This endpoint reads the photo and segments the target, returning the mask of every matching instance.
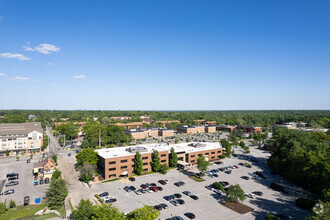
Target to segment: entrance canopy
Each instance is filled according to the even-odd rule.
[[[182,161],[178,160],[177,163],[182,166],[187,167],[185,166],[190,166],[191,164],[184,161]]]
[[[121,176],[125,176],[129,174],[127,173],[129,172],[125,171],[121,173]]]

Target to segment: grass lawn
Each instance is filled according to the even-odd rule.
[[[104,183],[115,181],[120,180],[120,178],[116,178],[112,179],[103,181],[101,182]]]
[[[12,208],[8,209],[8,211],[0,216],[0,219],[3,220],[7,220],[20,218],[33,215],[38,211],[46,207],[46,204],[42,204],[38,205],[20,206],[15,207],[17,208]]]

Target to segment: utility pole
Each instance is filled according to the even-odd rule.
[[[99,148],[101,148],[101,130],[99,130]]]

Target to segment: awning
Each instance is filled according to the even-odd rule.
[[[124,175],[122,176],[127,175],[128,175],[128,172],[126,171],[122,172],[121,175]]]
[[[177,160],[179,161],[177,162],[179,165],[186,166],[190,166],[191,164],[184,161]]]

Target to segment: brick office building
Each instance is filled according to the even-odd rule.
[[[172,146],[177,154],[178,161],[180,161],[192,164],[196,164],[198,158],[202,153],[206,158],[207,160],[212,161],[219,160],[222,154],[222,146],[218,143],[182,143],[180,144],[174,144],[170,145],[166,144],[159,144],[143,145],[126,147],[122,147],[107,149],[100,149],[95,151],[98,153],[99,160],[97,165],[99,170],[104,178],[105,179],[110,179],[128,175],[129,177],[134,171],[134,159],[137,151],[140,152],[143,163],[143,172],[152,171],[151,164],[151,155],[154,149],[159,152],[159,156],[161,163],[169,165],[169,156]]]
[[[174,136],[174,130],[170,129],[152,128],[139,128],[141,129],[136,129],[124,130],[125,134],[129,134],[131,135],[133,139],[141,139],[151,137],[167,137]]]
[[[237,126],[236,128],[237,130],[241,130],[247,132],[247,133],[256,132],[262,132],[262,127],[245,126],[243,126],[242,124],[241,126]]]
[[[203,133],[209,133],[216,132],[216,126],[197,125],[191,125],[193,126],[181,126],[177,127],[177,132],[180,133],[190,134]]]

